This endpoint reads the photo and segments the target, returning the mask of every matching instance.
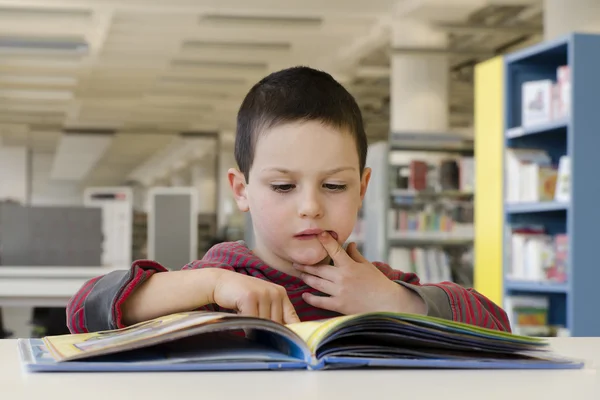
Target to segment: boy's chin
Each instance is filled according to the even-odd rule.
[[[316,265],[321,263],[329,256],[322,246],[319,248],[314,248],[300,249],[293,251],[289,255],[291,259],[294,263],[305,265]]]

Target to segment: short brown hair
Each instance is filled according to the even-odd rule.
[[[361,175],[365,167],[367,152],[367,140],[360,108],[351,94],[329,74],[308,67],[300,66],[286,69],[268,75],[252,87],[244,99],[238,112],[235,145],[235,158],[239,168],[248,183],[250,170],[253,162],[256,139],[261,132],[281,124],[299,121],[317,121],[349,131],[355,139]]]

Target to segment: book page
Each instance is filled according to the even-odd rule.
[[[189,313],[178,313],[158,318],[127,327],[122,329],[80,334],[45,337],[44,342],[56,360],[62,360],[102,354],[117,350],[125,350],[158,337],[163,337],[176,332],[184,330],[190,327],[215,322],[223,318],[223,314],[217,313],[205,313],[191,312]]]
[[[315,321],[309,321],[285,325],[290,329],[300,336],[307,344],[311,352],[315,354],[317,348],[323,339],[336,328],[345,322],[356,318],[356,316],[341,316],[325,320]]]

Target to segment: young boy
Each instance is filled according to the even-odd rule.
[[[391,269],[387,264],[365,260],[353,242],[345,249],[341,246],[351,234],[368,185],[371,171],[365,167],[367,142],[360,111],[353,97],[328,74],[305,67],[295,67],[271,74],[256,84],[245,97],[238,114],[235,156],[239,169],[230,169],[227,175],[239,210],[251,213],[256,244],[251,250],[242,242],[223,243],[212,247],[202,260],[193,261],[178,271],[170,271],[152,260],[137,260],[129,270],[116,271],[91,279],[70,300],[67,310],[68,328],[74,333],[114,329],[171,313],[199,309],[231,312],[270,319],[283,323],[320,319],[343,314],[377,311],[390,311],[425,314],[510,332],[506,313],[481,294],[449,282],[421,285],[416,275]]]

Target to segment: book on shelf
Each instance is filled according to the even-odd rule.
[[[430,192],[428,193],[459,191],[470,193],[474,192],[475,182],[475,165],[473,157],[462,156],[464,157],[448,157],[434,162],[418,159],[411,160],[407,165],[394,165],[393,168],[391,187],[399,189],[403,189],[415,192]]]
[[[505,298],[504,307],[510,322],[514,334],[539,337],[546,337],[569,336],[568,330],[564,327],[550,324],[549,318],[550,302],[548,296],[540,295],[510,295]]]
[[[39,339],[19,339],[18,344],[22,363],[27,371],[105,371],[262,370],[266,369],[281,370],[313,370],[372,367],[459,368],[571,369],[584,367],[583,362],[562,357],[551,350],[548,342],[542,339],[516,335],[437,318],[417,315],[381,312],[342,316],[325,320],[283,325],[270,320],[227,313],[196,312],[172,314],[118,330],[46,337]]]
[[[534,229],[530,227],[513,227],[510,237],[509,247],[510,261],[507,276],[510,280],[521,281],[527,281],[543,283],[566,283],[568,279],[567,274],[568,252],[569,242],[567,234],[548,235],[543,228]]]
[[[522,127],[533,127],[550,123],[557,120],[564,119],[570,116],[571,108],[571,85],[570,66],[565,65],[557,67],[554,79],[546,79],[524,82],[521,89],[522,103],[521,113]]]
[[[507,203],[514,203],[559,201],[563,202],[568,201],[569,164],[569,156],[561,156],[558,166],[553,164],[550,157],[546,151],[540,149],[508,148],[506,152],[506,199]]]
[[[428,283],[451,282],[453,281],[451,268],[448,255],[442,249],[427,247],[393,247],[390,249],[389,264],[392,268],[408,272],[416,273],[419,277],[421,283]]]

